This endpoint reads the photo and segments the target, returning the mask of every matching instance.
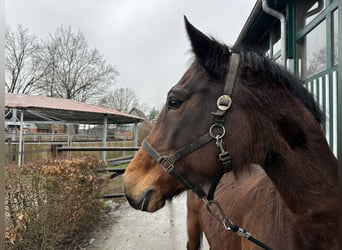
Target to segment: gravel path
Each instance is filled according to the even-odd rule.
[[[164,208],[154,213],[143,212],[135,210],[129,206],[127,202],[121,203],[112,213],[113,222],[102,231],[98,232],[90,242],[92,243],[85,249],[90,250],[112,250],[116,249],[131,250],[142,249],[155,250],[159,249],[166,250],[186,249],[187,236],[186,229],[186,195],[175,198],[172,202],[167,203]],[[205,241],[203,249],[209,249],[207,244]]]

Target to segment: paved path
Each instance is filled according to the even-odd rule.
[[[98,233],[95,237],[91,245],[87,247],[87,250],[134,250],[138,249],[159,250],[171,250],[186,249],[187,236],[186,231],[186,196],[185,194],[167,203],[164,208],[154,213],[143,212],[135,210],[129,206],[127,202],[122,203],[112,214],[114,219],[112,224],[104,231]],[[209,249],[206,241],[202,249]]]

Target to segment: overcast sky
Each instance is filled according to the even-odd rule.
[[[220,41],[230,45],[234,43],[257,0],[241,0],[237,1],[221,0],[5,0],[5,20],[13,29],[17,24],[21,24],[39,37],[44,38],[50,33],[54,33],[57,27],[61,25],[71,26],[74,32],[81,31],[85,36],[90,48],[97,48],[104,56],[108,63],[114,66],[119,73],[116,85],[112,87],[127,87],[133,90],[141,103],[145,103],[151,107],[155,106],[159,107],[164,103],[168,89],[176,83],[188,67],[191,58],[190,45],[185,32],[183,20],[183,15],[187,16],[191,23],[205,33],[213,36]]]

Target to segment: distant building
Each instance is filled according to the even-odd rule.
[[[144,118],[144,121],[138,124],[138,145],[141,145],[141,143],[145,137],[149,134],[153,126],[153,124],[152,122],[148,120],[147,116],[140,110],[139,109],[134,107],[134,109],[133,107],[129,113],[129,114],[143,118]]]
[[[148,119],[146,115],[142,111],[135,107],[133,107],[129,112],[129,114],[140,117],[144,119],[144,121],[148,121]]]

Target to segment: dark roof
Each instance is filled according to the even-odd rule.
[[[235,46],[242,46],[240,45],[249,46],[261,46],[265,44],[269,43],[264,40],[269,38],[265,36],[267,33],[266,31],[270,30],[275,22],[279,22],[279,20],[272,16],[264,12],[262,8],[262,1],[258,0],[255,4],[250,14],[239,35],[235,43]],[[269,7],[278,11],[283,12],[285,7],[288,0],[269,0],[268,3]]]
[[[25,110],[24,115],[24,121],[37,122],[37,123],[42,122],[57,123],[55,122],[69,123],[92,124],[102,124],[106,115],[108,119],[108,123],[117,123],[117,124],[141,122],[145,119],[139,117],[121,112],[111,109],[90,104],[79,102],[72,100],[40,96],[36,96],[21,94],[5,93],[5,106],[6,110],[12,109]]]

